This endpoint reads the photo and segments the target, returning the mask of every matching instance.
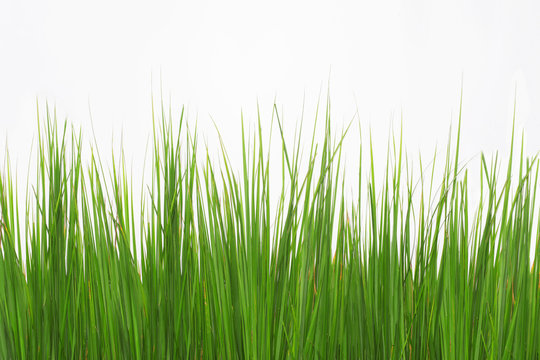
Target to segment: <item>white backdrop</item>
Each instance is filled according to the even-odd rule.
[[[215,137],[211,116],[224,136],[232,159],[239,157],[240,113],[242,108],[248,124],[256,119],[256,102],[260,103],[264,118],[268,121],[274,98],[285,117],[285,128],[291,136],[300,117],[304,96],[306,110],[305,127],[310,129],[317,100],[322,87],[323,100],[329,84],[332,106],[333,126],[338,130],[358,112],[364,136],[371,127],[376,158],[384,160],[389,129],[403,117],[404,142],[415,160],[419,152],[430,158],[435,148],[444,149],[450,124],[456,124],[462,75],[463,89],[462,159],[476,159],[479,152],[507,151],[511,126],[514,92],[517,87],[517,126],[526,134],[526,152],[534,155],[540,147],[540,1],[394,1],[358,2],[279,1],[263,2],[227,0],[166,3],[92,1],[86,5],[73,2],[1,1],[0,10],[0,155],[4,155],[6,140],[21,183],[25,184],[31,142],[36,133],[36,101],[56,105],[58,117],[81,127],[85,144],[91,143],[90,108],[99,149],[107,159],[113,146],[117,148],[122,133],[128,165],[133,164],[134,175],[140,172],[146,144],[151,131],[151,92],[159,98],[160,84],[167,103],[170,99],[175,115],[185,103],[192,126],[197,120],[199,131],[213,149]],[[355,128],[345,144],[347,160],[355,164],[358,150],[358,136]]]

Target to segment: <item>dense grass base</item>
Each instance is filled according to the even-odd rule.
[[[183,119],[173,121],[162,113],[155,122],[152,183],[144,188],[141,213],[134,213],[132,189],[122,161],[110,174],[104,171],[96,152],[89,164],[81,164],[80,135],[58,130],[48,111],[44,127],[39,129],[38,176],[29,196],[26,217],[20,215],[9,165],[5,167],[0,183],[0,359],[23,358],[228,358],[410,358],[419,359],[506,358],[529,359],[540,358],[540,250],[538,238],[534,239],[538,161],[520,156],[518,172],[510,154],[506,175],[499,179],[500,161],[481,159],[481,197],[477,208],[469,212],[467,173],[458,162],[459,131],[454,151],[449,143],[443,175],[428,169],[416,185],[409,173],[401,174],[404,166],[400,139],[393,141],[383,183],[375,184],[374,166],[367,167],[368,183],[358,183],[360,196],[352,207],[343,197],[340,167],[342,136],[332,141],[328,112],[326,118],[326,133],[321,146],[312,141],[305,172],[300,175],[299,142],[287,148],[281,128],[283,187],[272,190],[279,202],[276,213],[270,213],[270,168],[260,129],[248,146],[243,142],[243,168],[239,175],[232,170],[224,150],[222,168],[216,169],[206,157],[202,162],[196,155],[197,137],[184,130]],[[534,263],[530,262],[530,245],[534,245]],[[364,174],[360,161],[357,171]]]

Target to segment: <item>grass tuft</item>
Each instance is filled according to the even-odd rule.
[[[198,134],[188,130],[183,110],[178,121],[162,106],[153,112],[152,178],[142,191],[140,213],[135,213],[133,189],[122,155],[112,156],[114,167],[106,173],[97,152],[93,152],[88,163],[81,163],[81,134],[57,125],[55,112],[46,107],[45,119],[38,118],[38,175],[28,195],[25,217],[18,213],[16,183],[7,158],[0,180],[0,358],[152,358],[356,358],[410,359],[501,358],[540,358],[540,246],[537,217],[538,159],[514,151],[514,131],[505,179],[499,178],[502,161],[480,157],[480,200],[471,201],[468,189],[469,169],[459,165],[461,109],[456,143],[449,141],[442,175],[435,172],[435,157],[431,169],[421,169],[420,180],[415,182],[401,137],[391,139],[382,180],[377,183],[371,142],[366,182],[362,182],[363,164],[358,162],[359,197],[353,206],[344,196],[342,143],[348,128],[339,136],[332,136],[329,103],[324,120],[325,136],[316,144],[314,132],[307,160],[302,160],[299,136],[291,147],[286,145],[283,123],[274,107],[282,151],[282,187],[272,190],[279,200],[275,212],[271,212],[269,148],[265,148],[260,116],[255,134],[245,134],[242,119],[242,171],[234,170],[221,142],[223,165],[216,168],[207,156],[198,155]]]

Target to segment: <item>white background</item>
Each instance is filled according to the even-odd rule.
[[[36,98],[42,110],[46,101],[57,109],[58,118],[82,127],[83,141],[87,146],[93,141],[90,123],[91,109],[96,138],[103,157],[110,158],[110,151],[118,146],[123,135],[126,158],[135,175],[140,172],[148,138],[151,133],[151,92],[159,101],[160,79],[166,104],[170,102],[176,119],[182,104],[186,105],[191,126],[197,121],[202,142],[206,139],[212,152],[216,149],[212,117],[224,137],[232,159],[239,160],[240,112],[242,108],[248,125],[256,119],[256,103],[261,105],[264,126],[268,126],[274,97],[283,112],[286,132],[292,135],[301,115],[302,104],[305,97],[305,128],[310,129],[317,100],[321,92],[323,103],[329,86],[332,105],[332,126],[338,130],[358,113],[365,143],[371,127],[376,158],[384,161],[389,129],[398,127],[403,115],[404,142],[414,161],[419,153],[430,159],[437,144],[440,150],[445,148],[450,124],[456,126],[462,77],[463,93],[462,160],[471,159],[476,173],[479,151],[506,153],[511,129],[514,93],[517,87],[517,130],[525,132],[527,154],[534,155],[540,147],[540,1],[353,1],[349,2],[287,1],[260,2],[227,0],[173,3],[94,1],[83,4],[71,1],[61,2],[1,1],[0,8],[0,158],[4,159],[6,142],[23,189],[25,183],[32,142],[36,135]],[[348,162],[356,165],[359,141],[356,127],[348,137],[345,147]]]

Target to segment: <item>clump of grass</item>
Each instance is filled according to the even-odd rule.
[[[300,141],[288,148],[281,123],[275,111],[281,136],[283,180],[276,212],[270,212],[270,164],[259,121],[258,131],[249,141],[242,131],[243,166],[239,174],[233,170],[223,146],[223,167],[215,168],[207,155],[202,162],[197,154],[197,134],[186,131],[183,111],[178,122],[163,110],[154,116],[152,179],[142,196],[141,213],[134,213],[134,194],[121,156],[110,173],[105,172],[97,152],[86,165],[81,163],[81,135],[58,126],[47,108],[44,124],[39,119],[38,170],[21,234],[21,219],[9,163],[4,168],[0,182],[0,358],[385,358],[539,358],[540,352],[540,244],[535,229],[538,158],[526,158],[521,147],[518,173],[513,172],[514,135],[505,179],[499,180],[501,160],[481,158],[481,196],[477,209],[469,209],[467,170],[459,166],[459,129],[454,151],[449,144],[443,174],[421,174],[418,186],[404,169],[401,139],[393,142],[382,185],[376,184],[372,150],[367,183],[358,182],[359,194],[366,190],[367,197],[348,207],[343,190],[341,155],[343,135],[332,138],[329,111],[325,119],[325,135],[318,146],[313,137],[307,163],[300,164]],[[532,265],[530,261],[531,241],[535,244]],[[20,247],[27,249],[24,261]],[[363,174],[361,159],[357,171]],[[308,169],[301,176],[300,165]]]

